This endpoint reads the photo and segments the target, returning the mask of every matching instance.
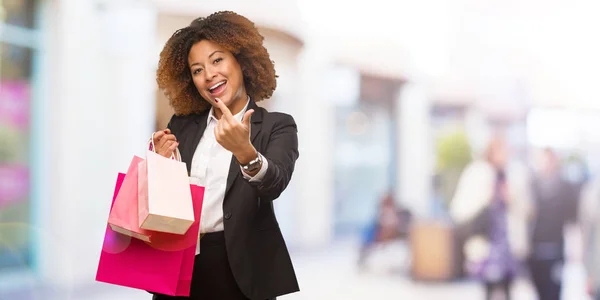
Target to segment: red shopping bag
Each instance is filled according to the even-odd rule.
[[[195,221],[185,235],[158,233],[153,233],[153,244],[115,232],[107,225],[96,277],[97,281],[129,287],[172,296],[189,296],[200,221],[204,192],[204,188],[194,185],[190,185],[192,196]],[[113,202],[120,192],[119,190],[125,178],[125,174],[119,174],[117,181]]]
[[[110,212],[108,222],[112,230],[147,242],[151,242],[152,231],[143,229],[139,227],[138,206],[138,179],[139,175],[138,170],[138,164],[144,160],[140,157],[134,156],[131,162],[126,175],[123,181],[119,191],[113,203],[113,206]]]

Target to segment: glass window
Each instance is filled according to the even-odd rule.
[[[0,23],[3,22],[7,24],[23,27],[30,28],[34,28],[35,5],[36,0],[0,0]]]
[[[390,132],[392,123],[387,109],[377,104],[362,102],[352,107],[337,106],[336,111],[334,161],[335,175],[335,235],[340,236],[356,233],[369,224],[376,218],[378,204],[383,196],[390,190],[389,166],[392,159]]]
[[[0,43],[0,271],[7,268],[28,266],[31,258],[30,214],[29,183],[29,149],[30,117],[32,61],[33,50],[5,43]]]

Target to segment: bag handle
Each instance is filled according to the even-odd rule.
[[[181,155],[179,150],[177,146],[175,153],[174,151],[174,153],[173,152],[170,158],[177,161],[181,162]],[[154,152],[156,154],[154,140],[154,135],[155,133],[153,132],[151,137],[149,141],[149,150]],[[177,155],[175,155],[176,152]]]

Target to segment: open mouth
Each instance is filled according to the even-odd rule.
[[[218,83],[209,88],[209,93],[213,96],[217,96],[219,95],[225,90],[227,81],[222,81]]]

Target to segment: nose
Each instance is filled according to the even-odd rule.
[[[205,78],[206,81],[209,82],[216,76],[216,72],[213,71],[211,67],[207,67],[204,72]]]

